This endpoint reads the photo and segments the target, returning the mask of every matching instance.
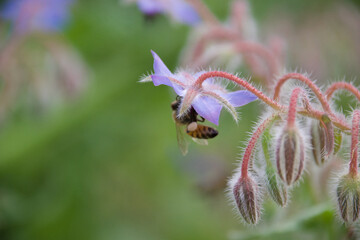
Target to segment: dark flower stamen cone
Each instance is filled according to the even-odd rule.
[[[336,190],[336,196],[338,204],[338,208],[340,213],[341,218],[346,222],[349,223],[355,222],[359,217],[360,209],[360,180],[358,176],[353,176],[349,174],[340,178]]]
[[[261,198],[259,190],[259,186],[249,176],[244,178],[240,178],[237,182],[233,188],[233,192],[236,203],[239,211],[245,222],[252,224],[256,224],[259,220],[261,212]]]
[[[299,179],[303,171],[304,165],[305,155],[305,151],[304,142],[303,138],[297,129],[288,127],[284,129],[277,142],[276,153],[276,160],[278,173],[280,177],[286,184],[290,186]]]

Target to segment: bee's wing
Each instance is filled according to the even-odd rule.
[[[182,154],[183,155],[185,156],[188,152],[188,144],[190,144],[186,141],[185,130],[185,126],[176,122],[175,122],[177,138],[178,146]]]
[[[192,138],[193,141],[198,144],[203,145],[208,145],[208,141],[206,139]]]

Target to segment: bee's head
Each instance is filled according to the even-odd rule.
[[[175,111],[179,108],[182,98],[181,96],[177,96],[175,101],[172,102],[171,105],[172,110]]]

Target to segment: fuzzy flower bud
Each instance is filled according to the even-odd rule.
[[[302,136],[300,132],[294,127],[287,127],[283,131],[280,136],[277,142],[276,151],[276,160],[278,173],[280,177],[286,184],[290,186],[299,179],[303,171],[304,166],[305,152],[304,141]]]
[[[332,154],[334,149],[334,130],[333,125],[331,121],[327,115],[324,115],[320,122],[316,120],[311,121],[311,127],[310,131],[311,141],[312,150],[314,159],[316,164],[320,166],[327,160],[328,156]]]
[[[232,189],[234,198],[239,211],[245,222],[252,224],[256,224],[259,220],[261,212],[261,195],[259,185],[249,176],[246,177],[240,177],[233,187]]]
[[[359,218],[360,202],[360,179],[358,176],[354,176],[347,174],[339,179],[336,190],[336,198],[338,203],[338,207],[341,218],[347,223],[351,223],[355,221]]]

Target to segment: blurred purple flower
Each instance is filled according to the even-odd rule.
[[[192,6],[183,0],[138,0],[137,2],[140,10],[147,15],[152,15],[162,13],[166,13],[173,17],[178,22],[190,25],[194,25],[200,21],[200,17]]]
[[[0,12],[2,18],[12,21],[15,33],[26,33],[32,31],[40,31],[47,32],[58,31],[62,29],[68,18],[69,12],[69,7],[73,0],[9,0]]]
[[[176,93],[178,95],[182,97],[182,101],[179,113],[180,117],[188,111],[191,105],[199,115],[211,122],[218,125],[220,113],[223,106],[232,114],[235,120],[237,120],[237,115],[234,107],[239,107],[244,105],[257,99],[257,97],[248,91],[243,90],[232,92],[228,92],[226,88],[218,83],[213,79],[209,79],[200,86],[195,84],[196,80],[201,74],[206,73],[203,71],[199,72],[192,75],[186,72],[179,72],[176,74],[171,73],[170,71],[156,53],[152,51],[152,54],[154,58],[154,73],[150,77],[152,78],[146,78],[141,82],[152,81],[155,86],[162,85],[166,85],[172,87]]]

